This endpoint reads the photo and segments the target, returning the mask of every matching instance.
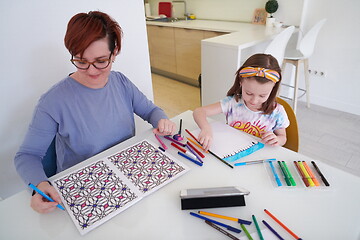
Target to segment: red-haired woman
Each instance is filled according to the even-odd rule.
[[[118,23],[105,13],[97,11],[87,13],[79,13],[72,17],[68,24],[65,40],[65,45],[71,55],[71,62],[77,68],[76,72],[65,78],[55,85],[41,97],[35,109],[33,118],[24,141],[15,157],[15,165],[18,172],[26,184],[31,183],[50,196],[55,202],[44,201],[41,195],[34,194],[31,201],[32,208],[41,213],[50,212],[56,208],[57,203],[61,201],[59,196],[55,190],[49,183],[42,165],[42,159],[55,136],[57,160],[57,172],[62,171],[90,157],[135,135],[134,113],[151,124],[156,134],[165,135],[174,134],[176,125],[168,119],[163,110],[156,106],[125,76],[119,72],[111,71],[112,65],[116,57],[120,53],[122,32]]]

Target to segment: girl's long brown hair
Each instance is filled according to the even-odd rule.
[[[276,105],[276,98],[282,78],[281,73],[281,68],[280,68],[277,60],[272,55],[266,54],[255,54],[248,58],[244,63],[237,71],[235,80],[233,85],[227,93],[227,96],[234,96],[236,101],[240,100],[242,95],[242,91],[241,82],[243,78],[238,74],[243,68],[248,67],[259,67],[273,70],[278,72],[280,76],[279,81],[275,83],[275,84],[266,102],[263,103],[261,110],[265,114],[269,114],[275,109]],[[258,82],[262,84],[272,80],[270,80],[264,77],[260,77],[256,76],[257,77],[252,77]]]

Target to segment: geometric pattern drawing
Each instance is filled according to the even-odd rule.
[[[90,227],[93,227],[97,222],[123,208],[127,204],[139,197],[130,189],[104,161],[99,161],[59,179],[53,182],[62,196],[66,205],[73,217],[73,219],[79,230],[85,230]]]
[[[144,140],[126,149],[91,163],[85,166],[66,174],[59,173],[58,177],[52,181],[53,185],[59,193],[67,211],[81,234],[85,234],[139,201],[145,196],[153,192],[187,172],[189,168],[185,165],[166,153],[159,152],[148,140]]]
[[[177,175],[186,171],[184,167],[176,162],[151,144],[145,140],[107,158],[136,186],[137,186],[139,191],[146,193],[151,190],[155,190],[165,183],[172,180]]]

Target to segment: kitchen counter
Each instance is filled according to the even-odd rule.
[[[201,87],[202,105],[207,105],[217,102],[224,97],[234,82],[235,73],[245,60],[250,56],[256,53],[263,53],[265,49],[272,39],[285,28],[270,28],[263,25],[258,25],[250,23],[206,20],[186,20],[175,22],[167,22],[147,21],[147,25],[151,25],[200,30],[224,32],[230,34],[226,34],[201,40]]]
[[[172,22],[148,21],[146,23],[147,25],[164,26],[169,27],[191,29],[229,33],[224,35],[204,40],[203,41],[210,43],[236,47],[242,46],[243,47],[247,47],[258,43],[259,42],[264,41],[264,39],[270,39],[278,33],[282,31],[282,29],[276,28],[267,28],[263,25],[258,25],[250,23],[240,22],[221,21],[207,20],[180,20],[182,21]]]

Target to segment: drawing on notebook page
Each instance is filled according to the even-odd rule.
[[[144,140],[106,158],[95,162],[56,179],[52,181],[53,184],[58,191],[67,210],[71,218],[82,235],[97,227],[142,199],[146,195],[150,194],[179,177],[189,170],[187,166],[170,155],[171,154],[160,152],[149,140]]]

